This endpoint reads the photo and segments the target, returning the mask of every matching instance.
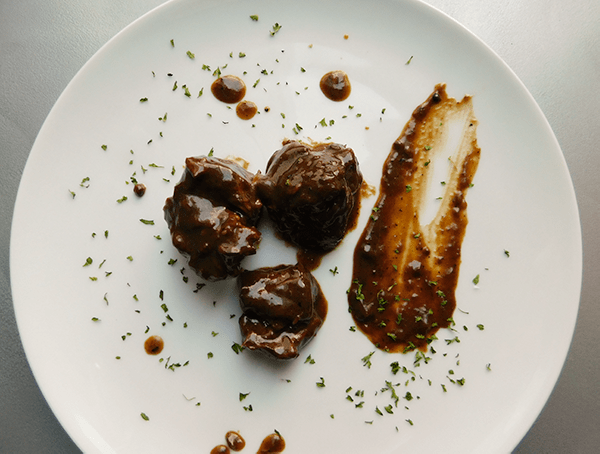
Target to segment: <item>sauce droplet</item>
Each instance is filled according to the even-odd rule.
[[[146,186],[144,184],[140,183],[139,183],[135,185],[133,190],[135,194],[139,197],[141,197],[145,194],[146,190]]]
[[[226,439],[227,445],[231,450],[236,451],[240,451],[245,448],[246,443],[243,437],[238,433],[234,431],[227,432],[225,437]]]
[[[254,117],[257,112],[257,107],[255,103],[251,101],[244,100],[238,103],[236,109],[236,113],[239,118],[243,120],[248,120]]]
[[[155,335],[151,336],[145,341],[144,346],[146,353],[150,355],[156,355],[160,354],[163,349],[164,345],[164,340],[159,336]]]
[[[326,73],[321,79],[320,84],[320,88],[324,95],[329,99],[337,102],[345,100],[349,97],[351,90],[351,85],[348,77],[346,73],[340,70],[337,70]]]
[[[245,84],[241,79],[236,76],[230,75],[226,75],[215,80],[211,86],[211,91],[216,98],[222,102],[231,104],[240,102],[244,98],[246,90]]]
[[[285,447],[285,442],[283,438],[280,434],[276,433],[272,433],[265,438],[262,443],[257,454],[280,453],[284,451]]]
[[[230,450],[227,446],[223,445],[218,445],[210,451],[210,454],[230,454]]]

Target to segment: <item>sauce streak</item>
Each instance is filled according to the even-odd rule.
[[[444,85],[437,85],[434,92],[414,112],[399,138],[395,141],[384,165],[379,196],[367,225],[355,249],[352,285],[348,295],[349,306],[356,324],[375,346],[385,351],[402,352],[418,349],[425,351],[435,332],[452,324],[452,316],[456,306],[455,291],[458,280],[462,242],[468,221],[466,195],[478,166],[480,152],[476,137],[477,120],[474,116],[471,98],[467,96],[459,102],[447,96]],[[451,169],[437,214],[428,225],[421,226],[419,216],[432,170],[435,152],[444,148],[450,122],[460,122],[462,132],[456,153],[449,162]]]
[[[251,101],[244,100],[239,102],[236,107],[236,113],[239,118],[243,120],[248,120],[253,118],[258,111],[257,107],[255,103]]]
[[[244,82],[236,76],[231,75],[227,75],[219,78],[214,81],[211,86],[211,91],[216,98],[222,102],[231,104],[240,102],[244,98],[246,91],[246,87]]]
[[[262,442],[257,454],[280,453],[284,451],[285,447],[285,441],[281,435],[277,433],[272,433],[266,437]]]
[[[329,99],[337,102],[345,100],[349,97],[351,90],[351,85],[348,77],[346,73],[339,70],[326,73],[320,80],[320,88],[324,95]]]
[[[146,353],[150,355],[156,355],[160,354],[164,347],[164,341],[160,336],[154,335],[151,336],[145,341],[144,346]]]
[[[246,443],[243,437],[238,433],[234,431],[227,432],[225,437],[226,439],[227,445],[231,450],[236,452],[241,450],[245,447]]]

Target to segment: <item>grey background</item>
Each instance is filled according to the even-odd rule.
[[[572,0],[568,2],[549,0],[428,0],[431,4],[457,20],[477,35],[505,60],[531,92],[545,114],[561,145],[572,176],[580,208],[584,245],[584,269],[581,305],[573,341],[562,375],[543,412],[515,452],[521,453],[597,453],[600,448],[600,343],[597,339],[600,308],[597,302],[600,291],[600,176],[600,89],[600,2],[596,0]],[[51,108],[72,77],[101,46],[130,22],[160,4],[162,0],[0,0],[0,453],[74,453],[79,451],[57,421],[42,396],[30,371],[19,340],[11,299],[9,273],[9,249],[12,212],[21,174],[36,136]],[[524,345],[522,354],[535,355]]]

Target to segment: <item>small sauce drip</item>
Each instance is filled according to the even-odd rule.
[[[285,447],[285,441],[281,435],[277,433],[272,433],[266,437],[262,442],[257,454],[280,453],[284,451]]]
[[[253,101],[243,100],[238,103],[236,107],[236,113],[239,118],[243,120],[248,120],[254,117],[258,110],[256,105]]]
[[[164,341],[160,336],[154,335],[151,336],[145,341],[144,346],[146,353],[150,355],[156,355],[160,354],[164,347]]]
[[[372,185],[368,184],[367,182],[363,180],[363,182],[361,186],[361,197],[364,198],[368,198],[375,195],[376,193],[376,188]]]
[[[215,80],[211,86],[211,90],[214,96],[219,100],[225,103],[231,104],[240,102],[244,98],[246,91],[246,87],[244,82],[236,76],[230,75],[226,75]]]
[[[238,433],[234,431],[228,431],[225,437],[227,445],[231,450],[236,452],[241,450],[245,448],[246,443],[243,437]]]
[[[215,447],[210,451],[210,454],[230,454],[230,448],[224,445],[219,445]]]
[[[139,197],[145,196],[144,195],[146,191],[146,187],[144,184],[140,183],[139,183],[135,185],[133,189],[134,193]]]
[[[320,88],[324,95],[329,99],[337,102],[345,100],[349,97],[351,90],[351,85],[348,77],[346,73],[339,70],[326,73],[320,80]]]
[[[450,326],[456,305],[455,292],[458,280],[462,242],[468,224],[466,195],[478,167],[480,152],[476,137],[476,124],[471,98],[467,96],[459,102],[447,96],[444,85],[438,85],[428,99],[415,110],[399,138],[395,141],[384,165],[379,197],[355,250],[352,282],[348,297],[350,309],[357,326],[377,348],[392,352],[404,352],[416,349],[426,351],[431,338],[438,329]],[[449,123],[457,121],[463,132],[457,150],[450,162],[450,172],[436,216],[428,225],[421,226],[419,216],[431,171],[431,159],[443,150]]]

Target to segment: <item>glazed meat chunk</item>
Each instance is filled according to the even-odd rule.
[[[299,350],[313,338],[323,323],[327,312],[327,304],[319,285],[310,272],[299,265],[280,265],[275,267],[268,267],[242,273],[238,279],[240,290],[240,303],[243,313],[239,321],[243,339],[243,346],[253,350],[261,350],[279,359],[291,359],[299,356]]]
[[[191,267],[203,278],[210,281],[223,279],[229,276],[236,276],[241,272],[240,263],[244,257],[255,253],[261,236],[255,226],[260,215],[262,204],[257,197],[253,174],[232,161],[218,158],[201,156],[186,158],[186,170],[181,180],[175,187],[173,196],[167,199],[164,208],[165,219],[170,229],[173,245],[187,258]]]
[[[341,242],[347,231],[353,224],[358,213],[362,176],[353,150],[338,144],[322,144],[312,147],[298,141],[289,141],[270,158],[265,175],[259,176],[258,183],[259,196],[266,207],[276,229],[283,238],[302,249],[318,252],[327,252],[333,249]]]

